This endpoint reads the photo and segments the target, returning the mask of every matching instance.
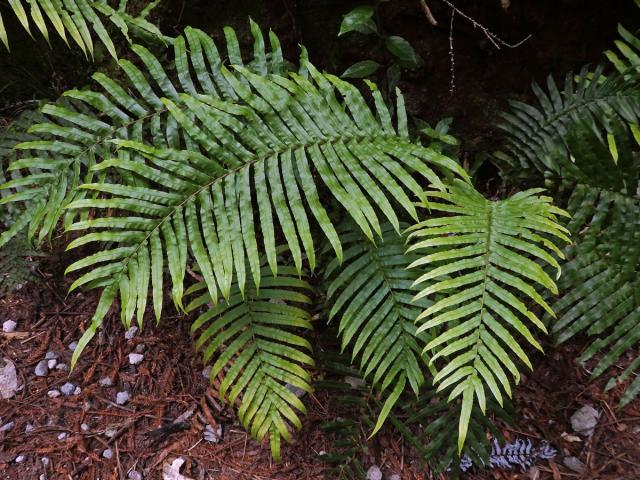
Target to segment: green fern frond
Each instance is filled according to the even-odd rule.
[[[406,255],[404,238],[388,223],[382,224],[382,240],[375,245],[359,231],[356,226],[350,223],[343,229],[346,233],[340,235],[345,248],[343,264],[337,258],[328,265],[325,274],[330,279],[327,296],[332,305],[329,318],[340,317],[338,331],[342,338],[342,350],[350,346],[353,359],[359,357],[360,369],[365,377],[369,377],[373,386],[378,386],[382,392],[391,390],[382,408],[381,413],[371,435],[378,431],[406,386],[410,385],[416,397],[425,380],[423,370],[426,365],[422,358],[422,348],[428,337],[424,334],[416,335],[415,318],[432,303],[425,299],[412,303],[412,297],[419,291],[412,284],[420,274],[415,270],[407,270],[408,265],[419,257],[410,254]]]
[[[107,181],[104,174],[96,176],[91,167],[101,161],[116,157],[136,161],[124,150],[119,151],[111,140],[120,139],[140,141],[151,137],[157,148],[176,148],[184,141],[189,148],[198,150],[194,141],[182,132],[175,117],[161,98],[171,99],[174,111],[183,112],[187,117],[194,115],[180,98],[183,93],[190,97],[207,96],[232,101],[239,99],[220,71],[223,62],[242,62],[238,41],[233,29],[225,28],[228,56],[221,55],[213,40],[201,30],[187,28],[184,35],[175,40],[173,65],[165,69],[157,58],[143,46],[133,45],[133,50],[147,70],[143,72],[130,61],[123,59],[117,62],[128,81],[121,84],[101,73],[97,73],[92,77],[103,90],[67,91],[58,103],[45,105],[39,118],[34,120],[28,131],[29,136],[16,145],[16,159],[10,162],[6,177],[19,175],[23,177],[20,191],[11,184],[0,185],[0,195],[3,190],[13,193],[2,202],[16,205],[24,211],[19,224],[9,231],[0,234],[0,246],[28,225],[29,240],[38,234],[38,243],[50,236],[64,215],[64,226],[69,226],[76,217],[76,211],[65,211],[65,207],[72,201],[86,198],[87,192],[76,188],[82,183]],[[279,39],[270,31],[271,50],[268,61],[262,33],[256,24],[251,23],[254,39],[253,60],[250,67],[261,74],[285,72]],[[132,173],[122,171],[123,181],[133,185],[138,181]]]
[[[144,37],[158,39],[166,43],[172,40],[164,37],[155,26],[144,18],[149,11],[139,17],[135,17],[126,12],[127,1],[120,2],[120,7],[116,10],[103,1],[75,0],[8,0],[7,5],[16,16],[24,29],[33,37],[32,24],[36,27],[49,44],[50,43],[49,30],[51,26],[69,47],[69,37],[81,49],[85,56],[93,58],[94,52],[94,40],[92,36],[92,32],[104,46],[114,59],[118,58],[114,43],[101,18],[102,16],[119,29],[125,38],[130,41],[128,33],[130,28]],[[9,38],[0,11],[0,40],[9,51],[10,49]]]
[[[584,363],[597,355],[602,354],[591,374],[592,379],[602,375],[624,355],[640,346],[640,282],[637,277],[640,266],[640,199],[615,193],[588,185],[577,185],[568,203],[568,211],[574,215],[569,225],[577,244],[567,250],[568,261],[564,267],[564,277],[558,286],[566,292],[553,306],[560,319],[553,324],[553,330],[559,342],[565,342],[583,331],[595,338],[577,360]],[[611,379],[607,389],[626,382],[629,377],[640,370],[640,357],[637,357],[622,374]],[[627,405],[640,391],[640,375],[629,385],[621,399],[621,405]]]
[[[640,94],[637,79],[632,81],[619,74],[604,76],[602,67],[598,67],[592,75],[586,67],[580,72],[578,84],[574,84],[572,73],[566,76],[564,90],[560,91],[551,76],[547,81],[547,93],[534,83],[533,88],[539,104],[539,108],[516,101],[510,102],[511,110],[502,114],[503,121],[497,126],[505,133],[504,151],[495,154],[504,166],[520,176],[524,173],[530,174],[536,170],[563,178],[573,178],[580,182],[586,182],[595,177],[608,184],[607,188],[618,189],[625,187],[632,192],[638,185],[637,172],[630,170],[635,163],[634,152],[640,139]]]
[[[281,437],[290,442],[289,426],[301,428],[299,413],[306,413],[305,407],[293,390],[312,391],[310,374],[307,369],[315,364],[310,355],[313,347],[298,333],[312,329],[310,314],[299,306],[311,303],[308,293],[312,289],[293,267],[279,266],[278,276],[274,277],[263,258],[259,292],[252,284],[245,289],[236,282],[232,284],[228,301],[217,302],[209,295],[205,281],[188,288],[186,295],[198,294],[185,309],[189,312],[208,307],[193,323],[190,331],[197,337],[196,348],[203,351],[204,363],[213,363],[210,375],[211,382],[220,375],[219,395],[233,405],[239,400],[238,414],[241,424],[259,441],[268,435],[274,460],[279,461]]]
[[[433,338],[425,347],[425,352],[432,351],[431,364],[440,358],[449,359],[433,379],[439,391],[451,387],[449,402],[462,396],[459,426],[458,451],[462,450],[468,429],[469,421],[475,398],[482,412],[486,407],[485,385],[498,403],[502,404],[502,392],[511,395],[511,385],[505,369],[519,382],[519,370],[514,360],[518,359],[531,368],[527,354],[513,334],[517,333],[531,345],[542,350],[531,331],[531,325],[546,333],[545,326],[534,312],[520,298],[537,304],[553,316],[553,312],[535,287],[557,293],[556,284],[536,261],[556,267],[559,277],[560,267],[554,256],[562,256],[554,241],[569,242],[566,229],[557,223],[557,216],[567,213],[551,205],[550,197],[539,196],[540,189],[521,192],[504,201],[489,201],[467,184],[457,181],[446,191],[429,193],[429,203],[424,205],[432,211],[450,213],[454,215],[431,218],[416,225],[410,235],[414,242],[409,251],[419,250],[423,256],[410,267],[430,267],[416,280],[416,284],[426,284],[415,299],[436,296],[436,302],[420,314],[418,332],[430,332]]]
[[[626,79],[630,79],[637,78],[637,74],[640,73],[640,39],[620,24],[618,24],[618,32],[621,38],[614,42],[615,49],[605,51],[604,54],[620,74],[624,74]]]

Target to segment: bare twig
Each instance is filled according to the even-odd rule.
[[[439,24],[433,15],[428,5],[425,0],[420,0],[420,4],[424,14],[427,19],[431,25],[436,26]]]
[[[456,10],[452,8],[451,11],[450,23],[449,38],[449,45],[450,67],[450,88],[449,90],[450,96],[453,96],[455,89],[455,59],[453,39],[453,31],[454,19]]]

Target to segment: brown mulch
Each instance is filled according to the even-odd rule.
[[[46,377],[35,377],[34,368],[49,350],[59,354],[58,362],[70,365],[71,353],[67,345],[80,337],[90,318],[96,301],[95,294],[74,293],[64,297],[69,281],[51,278],[28,286],[0,302],[0,321],[11,319],[18,322],[17,334],[0,334],[0,355],[14,362],[23,388],[11,400],[0,400],[0,424],[15,422],[12,430],[0,433],[0,479],[38,480],[43,473],[48,480],[126,479],[131,469],[144,474],[144,479],[161,479],[163,465],[181,457],[186,461],[180,473],[192,479],[322,479],[325,466],[317,456],[322,451],[331,451],[332,441],[318,426],[344,413],[332,394],[322,391],[303,397],[309,412],[292,445],[284,445],[281,464],[271,462],[268,443],[258,444],[244,433],[229,408],[218,402],[202,373],[203,367],[189,337],[189,321],[176,315],[164,318],[159,327],[149,318],[143,332],[126,341],[117,313],[110,314],[98,336],[87,347],[73,372],[55,369]],[[468,474],[462,478],[518,480],[567,479],[640,479],[640,405],[637,401],[620,411],[615,406],[622,390],[602,391],[604,380],[588,384],[586,370],[576,365],[577,347],[559,349],[534,359],[535,372],[524,378],[515,395],[520,430],[503,428],[506,438],[546,439],[560,452],[555,461],[545,461],[526,472],[493,470]],[[445,475],[435,475],[417,459],[414,451],[389,429],[377,438],[364,465],[379,464],[387,476],[396,471],[402,479],[444,479]],[[586,403],[603,412],[594,435],[588,441],[572,438],[569,416]],[[578,474],[562,466],[563,456],[577,456],[589,467],[589,473]],[[221,425],[224,434],[218,445],[202,440],[205,424]],[[80,394],[50,398],[47,393],[69,381],[83,389]],[[142,352],[145,358],[139,366],[129,366],[128,353]],[[132,395],[127,405],[116,405],[116,392],[127,390]],[[99,386],[99,380],[107,376],[113,380],[112,387]],[[102,456],[107,448],[114,454],[110,460]],[[21,464],[14,460],[20,455],[27,457]],[[28,423],[35,427],[30,433],[24,431]]]

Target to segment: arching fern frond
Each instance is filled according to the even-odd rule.
[[[207,305],[207,310],[197,318],[190,329],[196,337],[196,347],[203,351],[204,363],[213,363],[210,374],[211,382],[219,378],[219,395],[221,399],[227,399],[230,405],[238,404],[238,416],[244,428],[259,441],[268,435],[274,460],[279,461],[281,437],[290,442],[289,426],[301,428],[300,413],[306,413],[305,406],[295,393],[295,389],[312,392],[311,377],[307,368],[315,364],[310,355],[313,347],[300,333],[312,328],[310,315],[299,306],[311,303],[308,293],[312,287],[300,277],[293,267],[279,266],[277,278],[273,276],[263,260],[261,287],[259,291],[252,284],[242,291],[238,282],[233,283],[228,301],[217,302],[208,294],[206,282],[201,282],[187,289],[187,295],[198,294],[187,307],[187,311],[196,311]]]
[[[50,44],[50,28],[51,26],[69,47],[69,38],[81,49],[85,56],[93,58],[94,52],[94,42],[92,32],[104,46],[114,59],[118,58],[113,40],[103,22],[106,20],[120,30],[124,37],[130,41],[129,30],[137,32],[142,36],[154,38],[166,42],[171,40],[164,37],[157,27],[145,19],[150,9],[146,7],[140,16],[133,16],[127,12],[127,1],[121,1],[118,9],[114,9],[105,1],[73,0],[8,0],[6,4],[16,16],[23,28],[33,37],[33,24],[46,40]],[[0,40],[9,51],[10,49],[9,38],[0,11]],[[158,2],[149,2],[152,9]]]
[[[586,185],[578,185],[573,192],[567,208],[574,216],[568,227],[573,233],[577,244],[567,250],[568,261],[564,268],[565,275],[558,286],[567,292],[553,306],[560,319],[552,325],[559,342],[565,342],[583,331],[595,338],[578,360],[584,362],[602,353],[591,375],[593,379],[603,374],[627,352],[640,346],[640,283],[638,276],[640,265],[640,199],[627,196]],[[625,382],[629,377],[640,369],[639,356],[620,375],[611,379],[606,389]],[[640,375],[629,386],[621,399],[621,404],[626,406],[640,391]]]
[[[416,225],[410,235],[414,242],[409,251],[421,251],[422,258],[412,263],[412,267],[429,268],[416,280],[416,284],[425,284],[415,300],[435,295],[436,302],[420,314],[418,332],[429,332],[433,338],[425,347],[425,352],[432,352],[431,363],[447,358],[434,379],[439,391],[452,387],[449,401],[462,397],[459,425],[458,450],[462,450],[467,433],[469,421],[475,398],[482,411],[486,410],[486,386],[498,403],[502,403],[502,392],[511,395],[511,383],[506,372],[510,372],[517,384],[520,375],[516,359],[532,368],[527,355],[514,334],[525,339],[527,343],[541,349],[531,330],[531,325],[546,333],[545,326],[524,301],[530,301],[552,314],[554,313],[535,287],[557,293],[556,284],[537,262],[545,263],[556,268],[559,276],[560,268],[554,256],[561,256],[560,250],[554,245],[554,241],[569,242],[566,229],[557,223],[557,216],[567,213],[553,206],[549,197],[539,196],[540,190],[528,190],[501,201],[489,201],[467,184],[457,181],[446,191],[429,193],[429,202],[424,206],[433,211],[454,214],[428,219]]]
[[[93,78],[102,90],[68,90],[60,102],[43,106],[41,116],[30,125],[28,137],[16,145],[16,158],[9,165],[7,177],[18,175],[24,177],[19,190],[15,183],[0,185],[0,189],[13,194],[3,201],[22,209],[24,214],[14,228],[0,235],[0,246],[27,226],[30,240],[36,234],[39,242],[51,236],[61,217],[65,214],[65,226],[72,224],[76,212],[64,211],[70,201],[84,199],[88,192],[76,189],[80,184],[105,180],[104,176],[94,177],[91,166],[120,155],[122,159],[136,161],[124,150],[118,152],[111,140],[120,139],[138,141],[151,137],[156,148],[176,148],[183,143],[198,152],[198,144],[178,128],[178,122],[161,98],[171,99],[174,110],[190,115],[188,106],[181,100],[180,94],[196,97],[203,94],[215,98],[233,101],[239,99],[220,71],[221,65],[226,62],[242,64],[242,56],[235,32],[230,28],[225,29],[227,55],[221,54],[212,39],[200,30],[187,28],[184,35],[175,39],[173,64],[166,68],[144,47],[133,44],[132,49],[146,68],[144,72],[128,60],[122,59],[118,63],[127,81],[121,84],[101,73],[96,73]],[[249,64],[250,68],[262,74],[284,72],[285,66],[279,41],[273,33],[269,33],[271,48],[268,61],[263,34],[253,21],[250,27],[254,36],[253,59]],[[122,170],[123,181],[135,185],[134,175]]]
[[[420,274],[415,270],[407,270],[408,265],[419,257],[410,254],[406,255],[404,238],[388,223],[382,225],[382,240],[375,245],[368,239],[351,222],[345,226],[341,237],[345,250],[343,264],[336,258],[327,266],[325,274],[329,279],[327,297],[332,306],[329,318],[339,317],[338,331],[342,338],[342,349],[350,347],[352,358],[359,357],[359,363],[362,374],[383,392],[390,389],[371,436],[379,430],[407,385],[417,396],[425,380],[423,370],[426,366],[422,358],[422,350],[427,338],[426,334],[416,335],[415,318],[432,303],[424,298],[412,304],[412,297],[419,291],[412,284]]]

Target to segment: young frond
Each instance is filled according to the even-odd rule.
[[[126,150],[118,150],[112,139],[139,141],[152,137],[155,148],[176,148],[184,141],[187,147],[197,149],[192,140],[179,129],[177,120],[162,99],[171,99],[174,112],[181,112],[188,117],[192,115],[189,108],[181,99],[181,93],[189,98],[204,95],[233,102],[239,99],[221,72],[222,63],[242,64],[242,57],[237,37],[233,29],[225,28],[227,55],[220,54],[217,46],[207,34],[197,29],[187,28],[184,35],[175,39],[173,63],[166,69],[148,49],[134,44],[132,49],[146,69],[142,71],[127,59],[121,59],[118,63],[126,81],[121,84],[102,73],[97,73],[92,77],[102,90],[68,90],[57,103],[45,105],[37,117],[32,115],[24,137],[15,146],[15,157],[9,163],[7,177],[23,177],[19,183],[0,184],[0,194],[3,204],[11,204],[23,210],[24,214],[11,230],[0,234],[0,246],[27,227],[29,240],[37,234],[38,243],[50,237],[63,216],[66,227],[76,218],[77,211],[64,210],[69,203],[86,197],[87,191],[76,188],[82,183],[105,182],[104,174],[96,176],[91,166],[114,157],[136,161]],[[248,67],[261,74],[284,72],[285,66],[279,41],[273,33],[269,33],[271,48],[268,61],[263,35],[257,25],[251,22],[254,37],[253,58]],[[135,174],[123,170],[120,174],[126,183],[136,184]]]
[[[106,1],[93,2],[86,0],[8,0],[8,6],[17,17],[21,25],[33,39],[33,24],[46,40],[50,44],[49,34],[51,25],[65,43],[69,46],[69,38],[78,46],[87,58],[94,56],[94,41],[92,31],[114,59],[118,58],[113,40],[105,27],[103,20],[107,20],[120,30],[123,36],[129,41],[129,30],[144,38],[154,38],[165,42],[169,40],[163,36],[156,26],[145,19],[148,14],[159,2],[155,0],[148,5],[139,16],[133,16],[127,12],[127,0],[121,1],[118,9],[111,8]],[[10,49],[9,38],[0,12],[0,40],[9,51]]]
[[[435,302],[418,316],[419,332],[428,332],[433,339],[426,345],[425,352],[430,352],[432,365],[440,359],[447,359],[434,378],[439,391],[450,388],[449,401],[462,397],[459,427],[458,450],[462,450],[467,433],[470,416],[475,398],[484,412],[486,404],[486,386],[498,403],[502,404],[503,392],[511,396],[511,384],[507,372],[518,382],[520,374],[515,360],[520,360],[531,369],[531,364],[517,337],[522,337],[529,344],[541,349],[531,330],[532,326],[546,333],[545,326],[525,302],[529,301],[553,315],[551,308],[538,292],[539,288],[557,293],[556,284],[539,263],[552,265],[560,275],[560,266],[554,257],[562,255],[553,242],[569,242],[566,229],[558,223],[557,216],[567,214],[552,205],[549,197],[539,196],[540,190],[528,190],[501,201],[489,201],[469,185],[457,180],[445,191],[430,192],[427,207],[433,212],[451,213],[452,215],[430,218],[412,227],[410,251],[419,251],[422,257],[410,265],[425,272],[415,281],[423,287],[414,299],[433,297]]]
[[[416,270],[408,270],[407,266],[419,257],[410,254],[406,255],[404,238],[388,223],[382,224],[382,240],[375,245],[349,222],[341,235],[345,250],[343,263],[336,258],[328,265],[325,274],[330,279],[327,296],[331,305],[330,318],[339,318],[338,331],[342,338],[342,349],[350,347],[353,359],[359,356],[359,364],[363,375],[382,391],[391,390],[382,408],[381,413],[371,435],[378,431],[407,385],[411,387],[416,396],[424,382],[422,348],[427,339],[426,334],[416,335],[415,318],[432,303],[425,299],[412,303],[412,297],[419,291],[412,285],[419,275]]]
[[[568,226],[577,244],[567,250],[568,261],[564,267],[564,275],[559,285],[565,294],[553,305],[559,319],[553,325],[553,330],[559,342],[565,342],[583,331],[593,337],[593,341],[577,361],[584,362],[598,354],[602,355],[592,373],[592,379],[600,376],[626,353],[640,347],[640,282],[637,277],[640,266],[640,199],[619,194],[585,185],[577,185],[569,201],[568,210],[574,216]],[[632,375],[640,370],[639,356],[619,376],[611,379],[607,389],[624,382]],[[622,405],[629,403],[640,391],[640,377],[636,377],[620,400]]]
[[[193,323],[191,331],[196,338],[196,348],[203,351],[204,362],[211,364],[210,380],[220,379],[219,398],[228,400],[230,405],[238,405],[238,416],[245,429],[259,441],[268,435],[274,460],[279,461],[281,437],[290,442],[290,426],[301,428],[300,413],[306,413],[305,406],[296,394],[297,390],[312,392],[311,377],[307,368],[315,364],[310,355],[313,347],[300,333],[312,328],[310,315],[301,307],[312,302],[308,296],[311,286],[299,277],[297,272],[293,267],[279,266],[278,276],[274,277],[263,258],[261,274],[261,287],[258,291],[252,284],[243,292],[237,282],[232,283],[229,299],[217,302],[209,295],[205,281],[195,284],[186,291],[187,295],[198,294],[187,307],[188,312],[207,308]]]

